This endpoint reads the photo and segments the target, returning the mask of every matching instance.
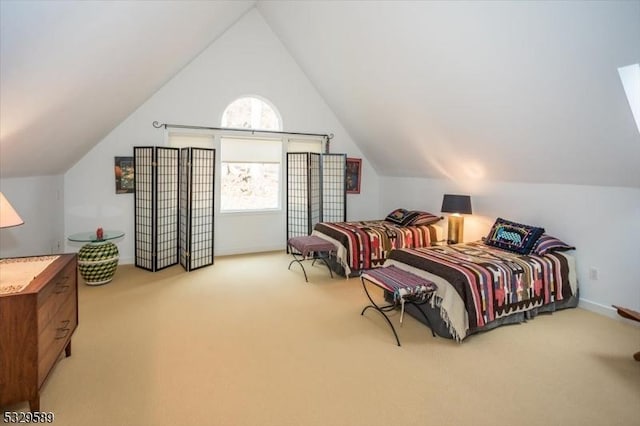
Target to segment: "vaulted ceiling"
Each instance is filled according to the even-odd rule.
[[[253,6],[255,1],[85,1],[0,1],[0,176],[34,176],[64,173],[95,145]]]
[[[0,165],[2,177],[62,173],[252,7],[256,7],[337,116],[370,163],[382,175],[640,187],[640,138],[616,68],[640,62],[640,1],[568,2],[311,1],[155,2],[17,2],[2,0],[0,12]]]

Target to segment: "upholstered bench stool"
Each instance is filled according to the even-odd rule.
[[[313,260],[313,264],[317,260],[323,261],[329,270],[331,278],[333,278],[332,270],[327,260],[331,253],[335,251],[335,247],[334,244],[317,236],[309,235],[311,236],[300,236],[290,238],[287,243],[290,252],[294,258],[290,263],[288,268],[289,270],[293,263],[299,263],[305,276],[305,281],[308,282],[308,279],[306,271],[302,262],[306,260]],[[308,256],[312,253],[314,254],[310,257]]]
[[[431,281],[392,265],[365,271],[361,276],[362,285],[367,296],[371,303],[362,310],[361,316],[370,308],[375,310],[381,314],[391,328],[396,340],[398,346],[401,346],[398,335],[393,325],[385,312],[394,310],[401,304],[400,324],[402,324],[405,303],[414,305],[423,316],[434,337],[435,333],[425,312],[421,309],[421,305],[429,302],[434,293],[437,289],[437,285]],[[381,306],[375,303],[368,290],[366,283],[370,283],[393,295],[393,303]]]

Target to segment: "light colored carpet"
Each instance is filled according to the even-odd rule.
[[[128,265],[120,266],[113,283],[98,287],[79,286],[80,323],[72,342],[73,356],[60,360],[42,391],[41,410],[55,412],[56,424],[68,426],[135,425],[257,425],[262,426],[357,425],[640,425],[640,364],[631,358],[640,348],[640,328],[578,308],[541,316],[524,324],[508,326],[468,338],[461,344],[432,336],[427,328],[409,316],[398,330],[403,347],[397,347],[389,327],[375,311],[359,316],[367,301],[358,279],[330,278],[325,266],[307,266],[310,282],[306,283],[298,265],[287,271],[290,256],[281,252],[216,258],[215,265],[186,274],[179,265],[154,274]],[[20,404],[8,410],[26,410],[28,404]]]

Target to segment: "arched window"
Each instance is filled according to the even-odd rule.
[[[282,121],[280,115],[276,110],[268,101],[255,97],[243,97],[237,99],[227,106],[222,117],[222,127],[237,128],[247,128],[259,130],[269,130],[282,131]]]
[[[281,178],[282,142],[281,137],[271,137],[223,136],[221,140],[221,211],[225,212],[242,211],[273,210],[281,208],[280,182]],[[282,121],[278,112],[268,101],[255,97],[242,97],[229,104],[222,115],[221,127],[236,128],[247,128],[257,130],[282,130]]]

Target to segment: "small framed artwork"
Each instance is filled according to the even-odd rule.
[[[134,161],[133,157],[115,157],[115,180],[116,192],[117,194],[128,193],[135,193],[134,178]]]
[[[347,158],[346,163],[346,192],[352,194],[359,194],[361,186],[361,170],[362,160],[358,158]]]

